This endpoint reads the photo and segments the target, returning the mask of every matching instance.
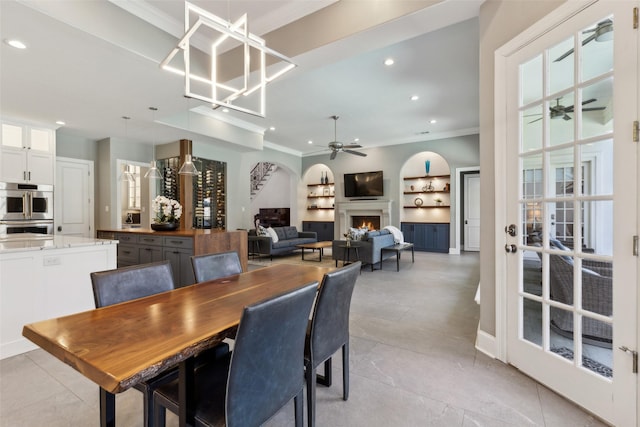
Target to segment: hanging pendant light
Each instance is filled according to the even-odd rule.
[[[194,164],[192,160],[192,155],[190,154],[186,154],[185,157],[185,161],[178,171],[178,174],[185,175],[198,175],[198,171]]]
[[[130,165],[126,164],[123,172],[120,177],[120,181],[123,182],[131,182],[131,183],[135,182],[135,178],[133,173],[130,170]]]
[[[178,172],[178,174],[183,175],[198,175],[198,171],[194,164],[193,165],[192,156],[190,152],[189,154],[185,154],[185,160]],[[190,130],[190,97],[185,97],[187,101],[187,112],[186,110],[187,118],[187,130]],[[188,150],[191,151],[190,145]]]
[[[146,173],[145,172],[144,178],[158,180],[163,178],[156,166],[155,152],[156,139],[154,135],[153,148],[153,159],[150,163],[150,167]],[[148,107],[152,112],[152,122],[155,128],[155,112],[159,109],[155,107]],[[155,130],[154,133],[155,136]]]
[[[120,176],[118,181],[125,182],[131,182],[131,183],[135,182],[135,178],[130,170],[130,166],[129,164],[125,164],[125,166],[124,170]],[[125,139],[127,138],[128,132],[127,125],[127,121],[131,118],[127,116],[122,116],[123,121],[124,119],[125,129]]]

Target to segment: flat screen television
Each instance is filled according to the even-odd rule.
[[[344,185],[345,197],[372,197],[383,196],[383,171],[375,171],[371,172],[367,172],[344,174]]]

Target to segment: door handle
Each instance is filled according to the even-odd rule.
[[[506,253],[513,253],[517,252],[517,246],[514,244],[505,244],[505,249]]]
[[[505,233],[509,234],[510,236],[515,237],[517,234],[517,226],[514,224],[510,224],[510,225],[505,227]]]

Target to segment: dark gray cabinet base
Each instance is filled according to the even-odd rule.
[[[419,251],[449,253],[449,241],[450,225],[447,223],[416,223],[402,222],[401,227],[405,241],[414,244],[414,250]]]
[[[303,221],[302,225],[303,227],[303,231],[307,231],[316,232],[318,241],[334,241],[334,222],[314,221]]]

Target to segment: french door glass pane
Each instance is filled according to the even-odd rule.
[[[585,87],[581,91],[582,105],[581,112],[582,110],[581,121],[582,125],[581,132],[582,138],[588,138],[607,134],[613,132],[613,114],[611,101],[613,90],[613,78],[610,77]]]
[[[597,142],[584,144],[580,145],[581,159],[583,166],[583,179],[587,185],[584,186],[582,194],[589,196],[604,195],[611,195],[613,192],[613,142],[610,138]]]
[[[613,38],[613,15],[594,23],[583,30],[581,34],[582,51],[580,68],[583,82],[591,79],[613,70],[613,43],[611,42]],[[600,29],[596,31],[599,23]]]
[[[581,201],[582,225],[581,233],[583,237],[583,252],[599,256],[606,256],[611,257],[613,254],[613,202],[610,200],[599,200],[595,201]]]
[[[520,300],[522,305],[523,321],[523,327],[522,334],[524,339],[539,346],[542,346],[542,303],[528,298],[522,298]]]
[[[521,122],[524,129],[522,137],[522,151],[527,152],[533,150],[537,150],[542,148],[543,138],[543,111],[542,104],[531,107],[521,112]]]
[[[571,37],[549,49],[549,93],[551,94],[556,93],[573,86],[574,82],[573,78],[574,74],[574,61],[568,59],[560,59],[569,52],[573,51],[574,45],[574,38],[572,35]]]
[[[520,66],[520,77],[522,82],[525,83],[520,85],[521,90],[520,105],[526,105],[535,101],[542,99],[543,95],[543,72],[542,74],[543,66],[542,55],[538,55]]]
[[[611,343],[601,339],[595,335],[589,335],[589,333],[604,336],[610,336],[612,331],[611,324],[586,317],[583,317],[582,328],[583,332],[582,347],[583,352],[582,359],[582,367],[605,378],[612,378],[613,374],[613,364],[611,348]]]
[[[573,120],[574,92],[572,92],[561,96],[558,96],[553,100],[548,101],[550,137],[550,145],[558,145],[573,141],[575,136]]]

